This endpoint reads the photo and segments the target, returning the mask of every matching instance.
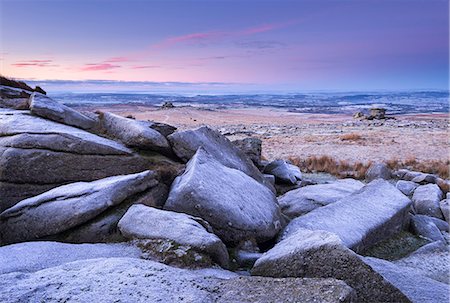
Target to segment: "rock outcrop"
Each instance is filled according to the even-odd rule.
[[[260,167],[261,165],[262,142],[260,139],[256,138],[248,137],[250,138],[246,138],[232,141],[232,143],[246,155],[253,163],[256,167]]]
[[[194,155],[199,147],[203,147],[207,152],[213,156],[222,164],[227,167],[239,170],[253,178],[260,183],[264,184],[274,191],[273,187],[269,184],[267,182],[260,171],[255,166],[249,158],[226,138],[218,132],[208,127],[201,127],[193,130],[179,131],[172,134],[168,138],[176,155],[185,162],[189,161]]]
[[[223,241],[236,243],[251,238],[255,238],[259,241],[269,240],[277,234],[281,227],[281,213],[274,194],[267,188],[239,170],[224,166],[203,148],[199,148],[197,152],[188,163],[184,174],[176,178],[173,184],[164,208],[170,210],[186,213],[203,219],[210,223],[214,231]]]
[[[331,183],[305,186],[288,192],[282,196],[278,198],[282,213],[291,218],[294,218],[305,214],[315,209],[335,202],[355,192],[363,187],[365,183],[352,179],[343,179]]]
[[[65,185],[51,190],[35,197],[24,200],[0,214],[0,243],[11,243],[37,239],[62,232],[86,222],[94,218],[112,206],[117,205],[136,194],[140,193],[157,184],[155,172],[147,171],[137,174],[111,177],[87,183],[81,182]]]
[[[345,281],[350,286],[355,290],[357,294],[358,302],[409,302],[409,300],[397,289],[387,282],[377,273],[361,260],[358,255],[343,245],[339,237],[334,234],[322,231],[298,230],[294,235],[280,242],[274,247],[257,260],[252,270],[252,275],[259,275],[271,277],[297,277],[320,278],[333,278]]]
[[[87,130],[92,129],[98,126],[97,121],[85,115],[50,98],[45,95],[37,93],[33,93],[30,98],[29,103],[30,110],[32,114],[54,121]]]
[[[112,138],[120,141],[130,147],[160,152],[164,154],[171,154],[171,149],[169,143],[163,134],[152,128],[152,122],[141,121],[122,117],[111,113],[106,112],[100,114],[101,127],[106,134]]]
[[[376,179],[355,193],[329,205],[321,207],[310,212],[291,221],[282,233],[281,239],[287,238],[299,229],[322,230],[336,233],[345,245],[356,252],[361,252],[378,242],[395,234],[404,228],[409,222],[408,212],[410,208],[411,202],[408,198],[387,181],[380,179]]]
[[[111,176],[134,173],[146,170],[150,166],[149,161],[137,155],[131,150],[119,143],[90,133],[83,130],[30,115],[27,111],[2,110],[0,114],[0,211],[7,209],[19,201],[29,197],[37,195],[60,185],[78,181],[91,181]]]
[[[219,238],[211,232],[212,230],[208,223],[202,219],[193,217],[185,214],[162,210],[142,205],[134,205],[129,208],[127,212],[119,222],[118,226],[122,234],[129,239],[137,239],[150,240],[145,243],[145,247],[149,249],[153,246],[161,247],[165,245],[171,247],[162,252],[154,249],[148,253],[158,255],[162,258],[167,257],[161,254],[171,254],[175,257],[185,261],[192,266],[202,261],[197,259],[203,257],[199,254],[204,254],[223,267],[227,269],[229,260],[228,253],[225,246]],[[180,246],[184,246],[183,250],[184,254],[180,256],[181,250]],[[188,261],[189,256],[193,256]]]

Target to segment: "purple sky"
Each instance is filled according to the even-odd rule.
[[[97,79],[131,81],[152,81],[211,82],[251,84],[252,89],[258,88],[292,91],[312,90],[435,89],[448,89],[449,61],[448,1],[429,0],[285,1],[235,1],[231,0],[223,1],[130,1],[62,0],[44,1],[0,0],[0,61],[2,74],[18,78],[76,80]]]

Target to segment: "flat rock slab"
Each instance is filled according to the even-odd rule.
[[[151,261],[128,258],[102,258],[90,260],[78,261],[32,273],[12,273],[0,275],[0,281],[2,288],[0,295],[0,302],[136,302],[199,302],[328,302],[357,302],[354,298],[354,291],[343,282],[331,279],[275,279],[254,277],[238,278],[234,273],[216,269],[194,270],[179,269]]]
[[[30,98],[30,109],[32,114],[61,123],[77,127],[83,129],[92,129],[96,127],[96,120],[93,119],[75,110],[56,101],[45,95],[37,93],[33,93]]]
[[[171,149],[169,143],[163,134],[152,128],[153,123],[145,121],[140,121],[119,116],[111,113],[106,112],[100,114],[101,128],[105,131],[107,135],[120,141],[129,147],[133,147],[160,152],[167,154],[171,154]]]
[[[121,232],[126,238],[135,239],[166,240],[176,244],[175,246],[183,245],[210,256],[214,261],[223,267],[228,267],[229,258],[226,247],[220,239],[212,233],[212,230],[208,223],[202,219],[193,217],[186,214],[162,210],[142,205],[132,205],[119,222],[118,226]]]
[[[343,179],[331,183],[305,186],[288,192],[279,198],[278,199],[282,212],[290,218],[294,218],[307,213],[315,209],[335,202],[355,192],[363,187],[365,183],[352,179]]]
[[[19,201],[29,197],[34,196],[60,185],[78,181],[90,181],[116,175],[135,173],[147,169],[148,162],[120,143],[95,135],[80,129],[33,116],[25,111],[0,111],[0,211],[7,209]]]
[[[262,174],[247,156],[225,137],[218,132],[205,126],[193,130],[179,131],[172,134],[168,138],[176,155],[185,162],[189,161],[194,155],[199,147],[203,147],[207,152],[216,158],[219,162],[225,166],[239,170],[243,172],[261,183],[265,184],[273,190],[272,186],[266,182]]]
[[[267,188],[239,170],[224,166],[203,148],[199,148],[197,152],[188,163],[185,172],[173,182],[170,193],[164,208],[170,210],[186,213],[204,219],[212,226],[214,231],[223,241],[235,243],[255,237],[259,241],[265,241],[274,237],[281,228],[281,213],[274,194]]]
[[[280,242],[258,259],[251,271],[253,275],[272,277],[297,277],[320,278],[332,278],[343,280],[356,291],[358,302],[409,302],[409,300],[397,289],[389,283],[384,280],[383,277],[374,271],[355,253],[343,245],[340,239],[334,234],[328,232],[322,231],[299,230],[292,236]]]
[[[380,179],[373,181],[355,193],[327,206],[321,207],[310,212],[291,221],[281,234],[281,239],[285,239],[294,233],[299,229],[324,230],[337,234],[346,246],[356,252],[361,252],[382,240],[390,237],[404,228],[409,222],[408,212],[410,208],[411,202],[408,198],[387,181]]]
[[[111,207],[119,204],[128,198],[157,184],[156,175],[152,170],[136,174],[111,177],[91,182],[79,182],[58,187],[42,194],[22,201],[0,214],[0,243],[14,243],[36,239],[46,236],[57,234],[86,222],[92,219]]]
[[[139,258],[142,252],[137,247],[123,243],[114,243],[107,244],[103,243],[89,244],[74,244],[55,242],[39,241],[37,242],[27,242],[8,245],[0,247],[0,274],[15,272],[33,272],[44,269],[75,261],[82,260],[99,258],[120,257],[132,257]]]
[[[364,259],[366,263],[370,265],[373,269],[379,273],[388,281],[400,290],[414,303],[437,303],[448,302],[450,298],[449,294],[450,292],[450,286],[427,277],[419,275],[415,270],[411,270],[405,267],[399,266],[391,262],[376,258],[366,257]]]

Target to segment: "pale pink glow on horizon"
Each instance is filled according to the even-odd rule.
[[[109,70],[122,67],[119,65],[115,65],[107,63],[101,63],[95,64],[95,63],[93,64],[87,64],[83,67],[81,67],[80,71],[102,71]]]

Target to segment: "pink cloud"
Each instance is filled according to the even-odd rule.
[[[81,71],[100,71],[109,70],[122,67],[119,65],[115,65],[108,63],[96,63],[94,64],[85,64],[85,66],[81,67]]]
[[[19,67],[56,67],[59,65],[53,64],[52,65],[53,60],[52,60],[46,59],[48,60],[30,60],[22,61],[11,64],[12,66]]]
[[[167,38],[161,42],[153,45],[152,47],[155,48],[164,48],[172,46],[176,44],[184,42],[197,41],[205,40],[222,36],[225,33],[219,32],[202,32],[198,33],[194,33],[178,36],[171,37]]]
[[[109,63],[125,62],[132,61],[130,58],[123,56],[119,56],[121,57],[112,57],[104,61],[104,62]]]
[[[138,66],[133,66],[130,68],[135,69],[146,69],[161,68],[161,66],[155,65],[136,65]]]

